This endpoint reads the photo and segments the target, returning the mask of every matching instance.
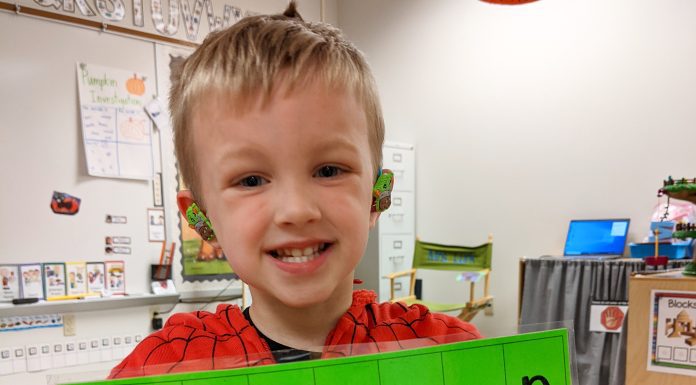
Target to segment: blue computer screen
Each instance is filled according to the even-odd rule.
[[[570,256],[577,255],[623,255],[629,224],[629,219],[615,219],[613,220],[573,220],[570,224],[566,241],[564,255]]]

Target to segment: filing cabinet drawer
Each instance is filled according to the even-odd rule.
[[[384,272],[383,275],[410,269],[412,266],[415,238],[413,234],[406,234],[402,235],[384,235],[380,236],[380,271]]]
[[[399,191],[415,191],[415,158],[414,151],[400,148],[384,147],[383,148],[383,168],[392,170],[394,174],[395,180],[394,190]]]
[[[393,191],[391,207],[386,211],[382,213],[379,219],[379,228],[380,234],[411,234],[415,233],[415,205],[413,192]]]
[[[407,296],[409,294],[410,276],[406,276],[395,279],[395,298],[399,298]],[[384,302],[390,299],[390,279],[382,279],[380,282],[379,298],[379,302]]]

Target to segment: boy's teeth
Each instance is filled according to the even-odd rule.
[[[290,248],[278,249],[275,253],[276,258],[284,262],[291,263],[298,263],[307,262],[313,259],[319,255],[320,251],[325,248],[325,244],[323,242],[322,244],[318,244],[311,247],[307,247],[303,249],[295,248]]]
[[[310,261],[314,259],[317,255],[311,255],[313,256],[307,256],[295,257],[283,256],[277,258],[280,260],[286,263],[302,263]]]

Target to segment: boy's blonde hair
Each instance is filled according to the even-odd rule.
[[[232,98],[235,103],[235,110],[241,113],[258,97],[265,104],[282,85],[290,92],[297,87],[302,87],[318,79],[329,87],[342,88],[353,92],[363,106],[368,126],[368,137],[375,176],[381,164],[384,135],[384,123],[375,83],[367,63],[361,52],[352,44],[346,40],[338,29],[323,23],[305,22],[296,10],[293,0],[283,14],[246,17],[225,30],[211,33],[202,44],[183,64],[179,76],[174,76],[170,99],[176,153],[184,183],[189,187],[197,199],[201,200],[198,174],[196,170],[191,119],[194,111],[203,97],[212,95]]]

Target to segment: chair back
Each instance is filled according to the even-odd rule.
[[[492,252],[492,242],[488,242],[479,246],[471,247],[443,245],[416,240],[414,253],[413,268],[420,269],[442,270],[453,271],[478,271],[491,268]]]

